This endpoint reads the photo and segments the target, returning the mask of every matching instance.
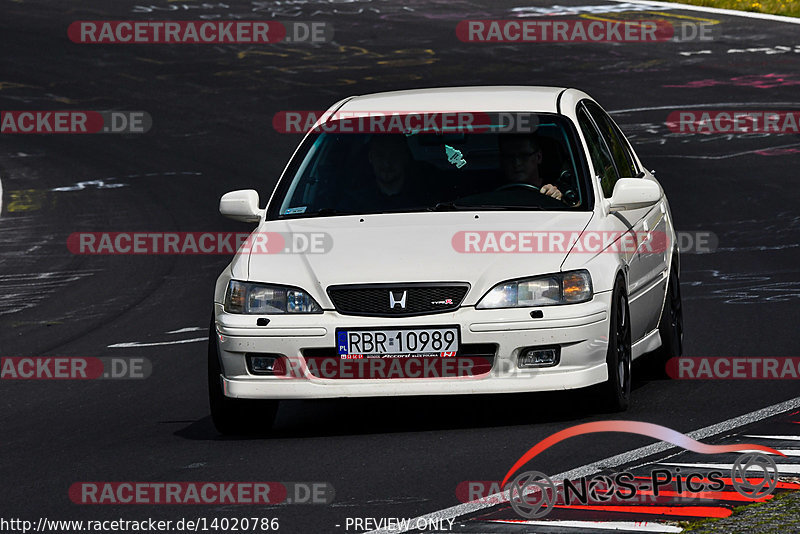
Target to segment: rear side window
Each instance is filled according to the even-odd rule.
[[[605,198],[611,197],[614,186],[619,178],[613,159],[600,133],[595,126],[582,105],[578,110],[577,114],[579,126],[586,140],[593,165],[600,178],[601,185]]]
[[[599,129],[611,152],[621,178],[627,178],[637,176],[639,172],[636,166],[635,160],[623,135],[610,117],[598,106],[592,102],[586,102],[587,108]]]

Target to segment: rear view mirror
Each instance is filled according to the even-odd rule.
[[[259,194],[254,190],[238,190],[227,193],[221,197],[219,208],[221,214],[232,219],[243,222],[259,222],[263,212],[259,208]]]
[[[658,202],[661,198],[661,190],[658,184],[651,180],[635,178],[621,178],[616,183],[610,201],[610,211],[612,212],[637,209],[651,206]]]

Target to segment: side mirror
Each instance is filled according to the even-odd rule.
[[[259,194],[254,190],[238,190],[227,193],[221,197],[219,208],[221,214],[232,219],[243,222],[259,222],[263,212],[259,208]]]
[[[612,212],[637,209],[651,206],[657,203],[661,198],[661,191],[659,185],[654,181],[646,179],[632,178],[621,178],[616,183],[610,201],[610,211]]]

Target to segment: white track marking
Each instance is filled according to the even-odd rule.
[[[638,112],[647,111],[702,108],[725,107],[739,107],[762,106],[800,106],[800,103],[792,102],[750,102],[744,103],[740,102],[738,103],[712,103],[698,104],[676,105],[661,106],[634,108],[618,110],[613,110],[608,112],[609,114]]]
[[[677,158],[690,159],[719,160],[726,159],[760,152],[790,148],[800,147],[800,143],[793,143],[793,144],[770,147],[754,149],[737,153],[718,156],[706,156],[684,155],[659,155],[655,154],[649,157]]]
[[[727,9],[698,6],[686,4],[678,4],[671,2],[632,0],[609,0],[614,2],[647,5],[657,7],[669,8],[673,10],[678,10],[699,11],[709,13],[758,19],[795,24],[800,24],[800,19],[792,17],[750,12],[746,12]]]
[[[182,328],[177,330],[169,331],[165,332],[168,334],[175,334],[191,332],[198,331],[203,331],[207,330],[207,326],[206,328],[200,327],[185,327],[187,328]]]
[[[770,439],[779,440],[796,441],[800,441],[800,436],[782,435],[745,435],[745,437],[751,438]]]
[[[128,342],[113,344],[108,346],[108,348],[128,348],[147,347],[167,345],[178,344],[192,343],[196,342],[207,341],[208,337],[204,337],[200,338],[196,338],[180,340],[148,343]]]
[[[800,457],[800,450],[796,449],[776,449],[785,456],[790,457]],[[756,450],[741,450],[743,451],[732,452],[726,454],[733,454],[756,453],[766,455],[779,456],[773,453],[768,453],[764,451]]]
[[[585,476],[589,476],[602,470],[628,463],[669,449],[678,448],[675,445],[662,441],[595,462],[552,476],[553,479],[575,479]],[[688,433],[689,437],[698,440],[714,436],[751,423],[800,407],[800,396],[792,399],[770,406]],[[493,506],[498,502],[508,501],[508,492],[504,491],[482,498],[482,502],[471,502],[461,504],[420,516],[411,520],[410,524],[416,524],[417,519],[444,519],[455,518]],[[367,534],[392,534],[409,531],[409,529],[396,530],[392,529],[376,529]]]
[[[16,313],[24,309],[33,308],[43,301],[49,298],[68,284],[73,283],[94,275],[99,270],[95,269],[75,270],[0,274],[0,295],[4,295],[0,302],[0,315]]]
[[[102,189],[126,187],[129,184],[113,183],[106,183],[101,180],[93,180],[87,181],[78,182],[74,185],[54,188],[50,191],[59,192],[77,191],[87,189],[88,186],[98,189]]]
[[[603,530],[646,532],[680,533],[683,529],[681,527],[656,523],[625,521],[610,521],[606,522],[586,521],[554,520],[550,521],[544,520],[537,521],[533,520],[521,520],[517,521],[497,520],[489,520],[494,523],[501,523],[536,526],[550,526],[567,528],[585,528]]]
[[[733,468],[734,464],[726,463],[663,463],[659,462],[659,465],[673,466],[678,467],[689,467],[703,469],[713,469],[725,471],[729,471]],[[786,464],[776,463],[779,475],[791,475],[800,474],[800,464]],[[753,465],[750,470],[761,470],[761,468]]]

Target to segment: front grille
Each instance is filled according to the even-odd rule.
[[[443,283],[422,283],[330,286],[327,291],[334,306],[339,313],[346,315],[375,316],[384,316],[388,317],[424,315],[451,311],[457,309],[469,290],[469,284],[461,282],[447,282]]]

